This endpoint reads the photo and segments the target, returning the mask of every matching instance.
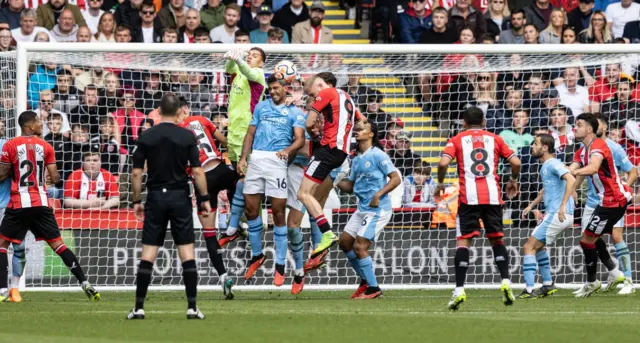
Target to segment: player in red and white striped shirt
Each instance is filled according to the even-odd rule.
[[[484,227],[485,233],[491,244],[497,266],[502,279],[501,291],[505,305],[512,305],[515,299],[510,286],[508,260],[508,253],[503,241],[502,205],[503,204],[498,167],[501,157],[511,165],[511,177],[507,185],[507,196],[511,199],[518,194],[518,179],[521,163],[519,159],[501,137],[484,130],[485,124],[482,111],[476,107],[470,107],[463,114],[465,130],[449,140],[438,165],[438,185],[436,189],[436,195],[442,194],[447,169],[452,160],[456,159],[460,185],[459,204],[457,219],[457,248],[455,258],[456,287],[448,306],[452,310],[457,310],[462,302],[466,300],[464,285],[469,264],[469,250],[473,238],[479,236],[481,227]]]
[[[4,145],[0,162],[0,182],[11,175],[11,198],[0,227],[0,302],[6,301],[8,297],[7,284],[8,269],[7,248],[11,242],[19,244],[23,241],[27,231],[31,231],[38,240],[45,240],[49,245],[61,258],[81,284],[82,288],[90,299],[95,301],[100,299],[100,294],[88,283],[76,256],[62,241],[59,228],[52,209],[48,205],[48,201],[45,185],[45,169],[54,184],[59,182],[60,178],[56,165],[55,155],[52,146],[37,136],[42,136],[42,121],[34,111],[25,111],[17,118],[22,131],[22,136],[10,140]]]
[[[218,196],[220,191],[227,190],[227,194],[234,194],[236,185],[235,172],[222,161],[222,157],[217,147],[217,141],[225,145],[227,141],[223,133],[208,119],[202,116],[190,116],[189,104],[184,97],[180,97],[181,105],[180,111],[182,121],[178,126],[191,130],[196,137],[198,144],[200,161],[205,173],[210,201],[213,213],[217,210]],[[233,280],[229,278],[221,255],[218,251],[220,247],[216,231],[215,215],[202,216],[199,212],[199,219],[203,228],[203,234],[211,261],[219,276],[223,289],[224,294],[227,299],[233,299]]]
[[[332,185],[329,175],[331,171],[341,166],[349,154],[353,127],[362,117],[354,102],[347,93],[336,88],[337,81],[334,75],[328,72],[317,73],[312,80],[309,95],[316,98],[311,110],[308,115],[306,123],[307,130],[313,139],[321,135],[320,142],[313,145],[310,161],[305,170],[305,177],[302,181],[298,194],[298,199],[302,202],[316,222],[322,234],[322,239],[313,252],[304,269],[308,271],[322,265],[330,247],[337,243],[338,237],[332,232],[329,224],[322,211],[323,205],[316,199],[326,199]],[[319,122],[323,122],[323,126],[320,130]]]
[[[576,118],[575,138],[584,145],[575,154],[574,160],[569,169],[577,179],[576,186],[577,189],[587,176],[589,180],[593,185],[600,200],[582,233],[580,244],[585,256],[585,266],[587,273],[587,283],[576,293],[576,297],[587,297],[601,289],[601,283],[597,278],[597,262],[599,257],[610,271],[610,282],[619,282],[624,281],[624,274],[616,267],[600,237],[606,233],[611,234],[614,225],[624,217],[627,207],[632,199],[632,193],[628,185],[622,182],[616,167],[613,154],[607,143],[596,136],[599,125],[597,117],[590,113],[583,113]]]

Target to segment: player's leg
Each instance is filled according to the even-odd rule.
[[[534,295],[536,298],[540,298],[555,294],[558,290],[553,281],[550,265],[550,259],[546,249],[542,248],[537,250],[536,255],[536,259],[540,275],[542,279],[542,287],[534,291]],[[560,222],[559,217],[555,215],[551,224],[547,229],[545,238],[541,236],[535,237],[546,245],[552,245],[555,241],[564,231],[573,227],[574,219],[573,215],[567,214],[564,222]]]
[[[4,216],[0,224],[0,302],[6,302],[10,300],[8,285],[8,248],[11,243],[15,243],[19,244],[23,242],[27,231],[26,221],[21,217],[25,209],[12,210],[14,209],[6,209]]]
[[[245,179],[241,178],[235,182],[234,192],[230,193],[228,188],[228,194],[234,194],[230,199],[231,203],[231,213],[229,223],[225,232],[221,233],[219,240],[220,247],[223,247],[229,243],[236,240],[241,237],[243,233],[240,229],[240,221],[245,209],[245,201],[243,191],[244,193]]]
[[[301,202],[297,198],[297,192],[304,177],[304,171],[302,167],[295,164],[289,166],[287,173],[288,182],[287,187],[287,206],[289,209],[289,213],[287,217],[287,224],[289,245],[295,264],[294,278],[291,291],[292,295],[297,295],[303,290],[305,277],[303,256],[304,254],[304,247],[303,236],[301,230],[301,224],[306,210]]]
[[[265,257],[262,248],[262,233],[263,225],[261,217],[259,216],[260,208],[260,202],[262,195],[260,194],[244,194],[245,202],[245,214],[247,218],[249,227],[248,237],[251,247],[252,257],[247,271],[245,275],[245,281],[251,278],[265,261]]]
[[[61,236],[59,228],[52,209],[48,207],[35,207],[24,213],[32,216],[29,225],[32,232],[36,238],[45,240],[51,248],[62,260],[76,278],[87,296],[92,301],[98,301],[101,297],[96,289],[90,285],[76,256],[64,243]]]
[[[314,196],[318,201],[318,202],[323,209],[333,187],[333,183],[330,177],[324,180],[324,182],[317,187],[314,192]],[[318,246],[322,239],[323,235],[317,224],[316,219],[311,215],[309,215],[312,243],[312,256],[314,251]],[[315,269],[324,268],[326,265],[326,253],[314,259],[313,263],[307,263],[305,266],[305,274]]]
[[[313,155],[305,171],[305,177],[298,193],[298,198],[305,206],[311,215],[315,218],[322,235],[321,241],[313,252],[312,257],[309,261],[310,264],[318,264],[323,257],[327,254],[329,248],[337,243],[338,237],[332,232],[328,220],[324,217],[323,208],[315,197],[318,186],[328,178],[331,171],[341,165],[347,156],[345,153],[337,149],[330,149],[327,147],[320,147],[314,151]]]
[[[20,279],[23,275],[26,262],[26,254],[25,241],[19,244],[13,243],[12,246],[13,250],[12,265],[12,275],[10,288],[9,292],[11,300],[11,302],[21,302],[22,300],[19,290]]]
[[[454,260],[456,286],[453,292],[451,300],[448,304],[448,309],[456,311],[466,299],[466,294],[464,289],[464,285],[466,280],[466,275],[469,265],[470,252],[469,250],[472,244],[472,239],[480,235],[480,210],[478,206],[468,205],[461,203],[457,214],[456,223],[456,231],[457,247]]]
[[[340,234],[339,245],[340,249],[344,252],[349,262],[356,273],[356,275],[360,277],[360,283],[356,291],[352,294],[351,299],[355,299],[356,298],[366,291],[369,286],[367,282],[364,274],[360,265],[360,262],[353,247],[363,219],[362,212],[356,211],[351,217],[344,228],[344,231]]]
[[[525,284],[525,288],[519,296],[518,294],[518,299],[528,299],[534,297],[533,289],[535,284],[535,279],[537,268],[537,260],[536,255],[538,251],[543,251],[545,244],[535,237],[538,234],[542,234],[542,231],[547,231],[541,226],[545,224],[544,220],[534,231],[532,236],[530,236],[524,246],[523,273]],[[543,233],[546,237],[546,232]]]
[[[375,273],[372,259],[368,252],[371,245],[378,237],[391,218],[392,212],[379,209],[377,212],[370,212],[364,213],[360,228],[357,235],[355,243],[353,247],[359,262],[360,267],[364,276],[368,283],[368,287],[366,291],[356,298],[358,299],[371,299],[376,298],[382,295],[382,291],[379,287]]]
[[[624,274],[625,278],[624,284],[618,294],[625,295],[635,293],[635,289],[632,280],[631,257],[629,249],[626,243],[625,243],[623,235],[624,219],[621,219],[621,222],[617,223],[612,232],[612,238],[616,252],[619,267]]]
[[[274,276],[274,285],[278,287],[283,285],[285,278],[285,267],[288,245],[288,229],[286,223],[286,198],[277,198],[270,195],[271,201],[272,215],[274,223],[274,241],[276,258]]]
[[[210,260],[217,272],[226,299],[231,300],[234,296],[232,291],[233,281],[228,276],[222,256],[219,251],[220,247],[217,237],[216,231],[216,213],[218,202],[218,195],[221,190],[221,186],[234,182],[235,173],[225,165],[220,164],[212,170],[206,173],[207,179],[208,194],[210,195],[210,204],[212,208],[212,213],[206,216],[198,215],[203,228],[203,234]]]
[[[303,290],[304,286],[305,274],[303,266],[304,266],[304,245],[303,236],[301,230],[301,225],[304,213],[290,206],[287,218],[288,235],[289,243],[289,248],[291,251],[294,258],[295,264],[294,279],[291,292],[295,295],[299,294]]]
[[[576,297],[587,297],[601,289],[601,282],[597,278],[598,251],[596,247],[597,241],[601,239],[601,235],[607,230],[607,226],[611,226],[616,222],[609,224],[612,214],[612,210],[603,208],[598,205],[594,211],[585,229],[582,233],[580,241],[580,245],[583,251],[584,257],[584,263],[587,274],[587,281],[580,290],[576,293]]]
[[[512,305],[515,298],[511,289],[511,283],[509,273],[509,255],[503,240],[504,233],[503,232],[502,206],[498,205],[481,205],[481,216],[484,226],[486,236],[491,244],[495,262],[501,276],[502,282],[500,289],[503,295],[503,303],[506,305]]]
[[[624,282],[625,278],[624,274],[618,267],[617,263],[612,257],[609,251],[606,243],[602,237],[595,242],[597,254],[599,259],[607,269],[609,273],[608,272],[607,285],[603,288],[603,292],[608,292],[612,290],[617,288],[618,285]]]
[[[204,319],[204,315],[200,311],[197,306],[196,300],[197,296],[198,272],[195,257],[195,236],[191,201],[184,201],[184,197],[189,197],[189,193],[182,190],[174,190],[168,192],[168,216],[171,226],[171,233],[179,255],[182,265],[182,273],[188,307],[186,314],[187,319]]]
[[[10,301],[10,298],[8,290],[8,255],[7,257],[8,248],[11,242],[5,239],[5,237],[0,237],[0,302],[6,302]]]

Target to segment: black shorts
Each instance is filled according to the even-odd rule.
[[[483,226],[486,238],[500,238],[504,236],[503,229],[503,220],[502,205],[469,205],[461,203],[458,210],[457,216],[456,235],[458,240],[480,236],[480,231]],[[481,226],[480,219],[483,221]]]
[[[207,183],[208,193],[210,197],[210,204],[212,208],[212,212],[215,211],[218,205],[218,195],[220,191],[227,190],[228,199],[232,199],[236,186],[237,180],[235,171],[225,164],[221,162],[219,165],[205,174]]]
[[[585,234],[591,236],[598,237],[604,234],[611,234],[613,228],[617,222],[624,217],[628,204],[623,207],[613,208],[606,208],[598,205],[595,209],[588,222],[588,224],[584,230]]]
[[[314,146],[309,163],[305,169],[305,177],[310,179],[317,183],[321,184],[333,170],[341,166],[348,155],[343,151],[337,148],[331,148],[325,145],[326,146]]]
[[[27,231],[31,231],[37,240],[44,240],[49,243],[57,241],[62,239],[60,233],[59,227],[52,209],[44,206],[16,209],[6,208],[4,217],[0,226],[0,238],[18,244],[24,240]]]
[[[168,222],[171,222],[171,231],[173,239],[176,245],[184,245],[194,243],[195,239],[193,216],[192,198],[189,193],[189,189],[186,186],[185,189],[155,189],[149,191],[145,205],[144,214],[145,214],[142,237],[142,242],[144,245],[163,246],[164,244]]]

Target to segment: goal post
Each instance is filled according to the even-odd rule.
[[[67,245],[76,252],[92,284],[100,289],[133,290],[140,249],[141,225],[130,212],[129,148],[151,119],[162,93],[170,90],[188,98],[192,113],[209,117],[217,126],[223,126],[230,85],[223,56],[228,50],[260,47],[268,54],[264,72],[268,75],[279,60],[292,60],[302,76],[330,70],[368,118],[376,123],[388,153],[403,174],[403,182],[393,197],[394,215],[371,251],[378,280],[383,289],[419,289],[452,288],[455,283],[453,263],[456,245],[455,215],[457,196],[455,164],[447,170],[447,198],[433,199],[437,163],[448,138],[460,130],[460,113],[470,105],[482,108],[490,130],[498,134],[509,131],[507,141],[524,160],[521,196],[504,204],[505,242],[509,251],[512,282],[522,283],[522,247],[536,225],[535,219],[520,220],[521,211],[542,189],[538,180],[539,162],[530,156],[531,135],[538,131],[551,130],[560,146],[558,153],[566,163],[572,152],[573,139],[570,126],[577,110],[601,110],[612,93],[564,97],[562,85],[576,81],[565,69],[577,70],[580,91],[607,75],[607,65],[616,64],[626,73],[639,64],[640,47],[633,45],[464,45],[254,45],[198,44],[19,43],[16,53],[0,54],[0,62],[15,74],[15,113],[42,106],[37,100],[41,94],[54,97],[53,108],[63,113],[69,125],[62,138],[76,154],[63,164],[63,174],[67,179],[73,171],[83,168],[82,154],[95,148],[100,151],[102,167],[117,177],[120,202],[112,209],[94,210],[69,207],[64,200],[68,196],[95,198],[92,189],[60,189],[53,203]],[[75,281],[41,242],[28,241],[26,284],[27,290],[77,290]],[[268,261],[249,283],[243,279],[251,252],[247,241],[233,242],[222,251],[229,273],[239,287],[252,290],[272,290],[274,254],[272,229],[265,229],[263,240]],[[576,225],[548,248],[555,281],[561,287],[577,287],[585,280],[579,242],[580,228]],[[310,273],[304,289],[336,290],[353,288],[358,279],[341,252],[334,248],[328,258],[328,268]],[[490,245],[483,239],[476,239],[471,254],[467,287],[492,288],[500,284]],[[180,265],[169,234],[154,269],[152,289],[182,289]],[[198,230],[195,237],[201,288],[218,289],[218,276],[209,262],[206,248]],[[334,230],[341,232],[355,207],[354,197],[336,191],[332,218]],[[640,235],[636,230],[635,207],[628,211],[625,238],[630,248],[633,270],[640,255]],[[60,76],[72,78],[60,97],[56,83]],[[92,101],[81,88],[95,82],[97,90]],[[291,282],[294,266],[290,253],[287,259],[287,285]],[[18,129],[17,118],[5,118],[8,129]],[[563,103],[570,113],[553,113],[557,102]],[[310,250],[310,230],[303,229],[306,252]],[[95,100],[91,110],[77,109]],[[111,135],[102,131],[102,126],[113,126]],[[501,166],[500,173],[508,176],[507,166]],[[524,108],[526,119],[515,115]],[[625,125],[616,121],[614,130]],[[114,159],[104,158],[105,154],[115,155]],[[228,215],[220,212],[221,222]],[[97,191],[107,192],[103,184]],[[46,132],[58,130],[47,126]]]

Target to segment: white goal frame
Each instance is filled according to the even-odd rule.
[[[610,44],[604,45],[568,44],[540,45],[498,44],[488,45],[480,44],[464,45],[460,44],[452,45],[416,45],[340,45],[336,44],[318,45],[304,45],[300,44],[272,45],[198,44],[160,44],[138,43],[123,44],[109,43],[51,43],[19,42],[17,47],[16,80],[17,114],[27,109],[29,63],[28,56],[29,52],[64,52],[69,53],[80,52],[119,53],[207,53],[223,53],[230,50],[241,48],[261,47],[266,53],[299,54],[415,55],[420,60],[420,55],[473,54],[488,55],[528,54],[563,55],[577,54],[584,55],[597,54],[640,55],[640,44]],[[453,284],[432,285],[400,284],[381,284],[382,289],[451,289]],[[304,290],[335,290],[352,289],[354,285],[307,285]],[[27,291],[78,291],[79,287],[28,287]],[[261,285],[259,286],[236,286],[241,290],[285,290],[271,285]],[[133,290],[136,286],[106,286],[99,289],[116,291]],[[182,286],[151,286],[152,290],[181,290]],[[469,288],[485,289],[498,287],[500,285],[480,285],[469,285]],[[561,288],[578,288],[579,284],[557,284]],[[219,290],[220,286],[198,286],[204,290]],[[570,61],[559,61],[565,66],[571,65]],[[524,287],[521,283],[515,287]]]

